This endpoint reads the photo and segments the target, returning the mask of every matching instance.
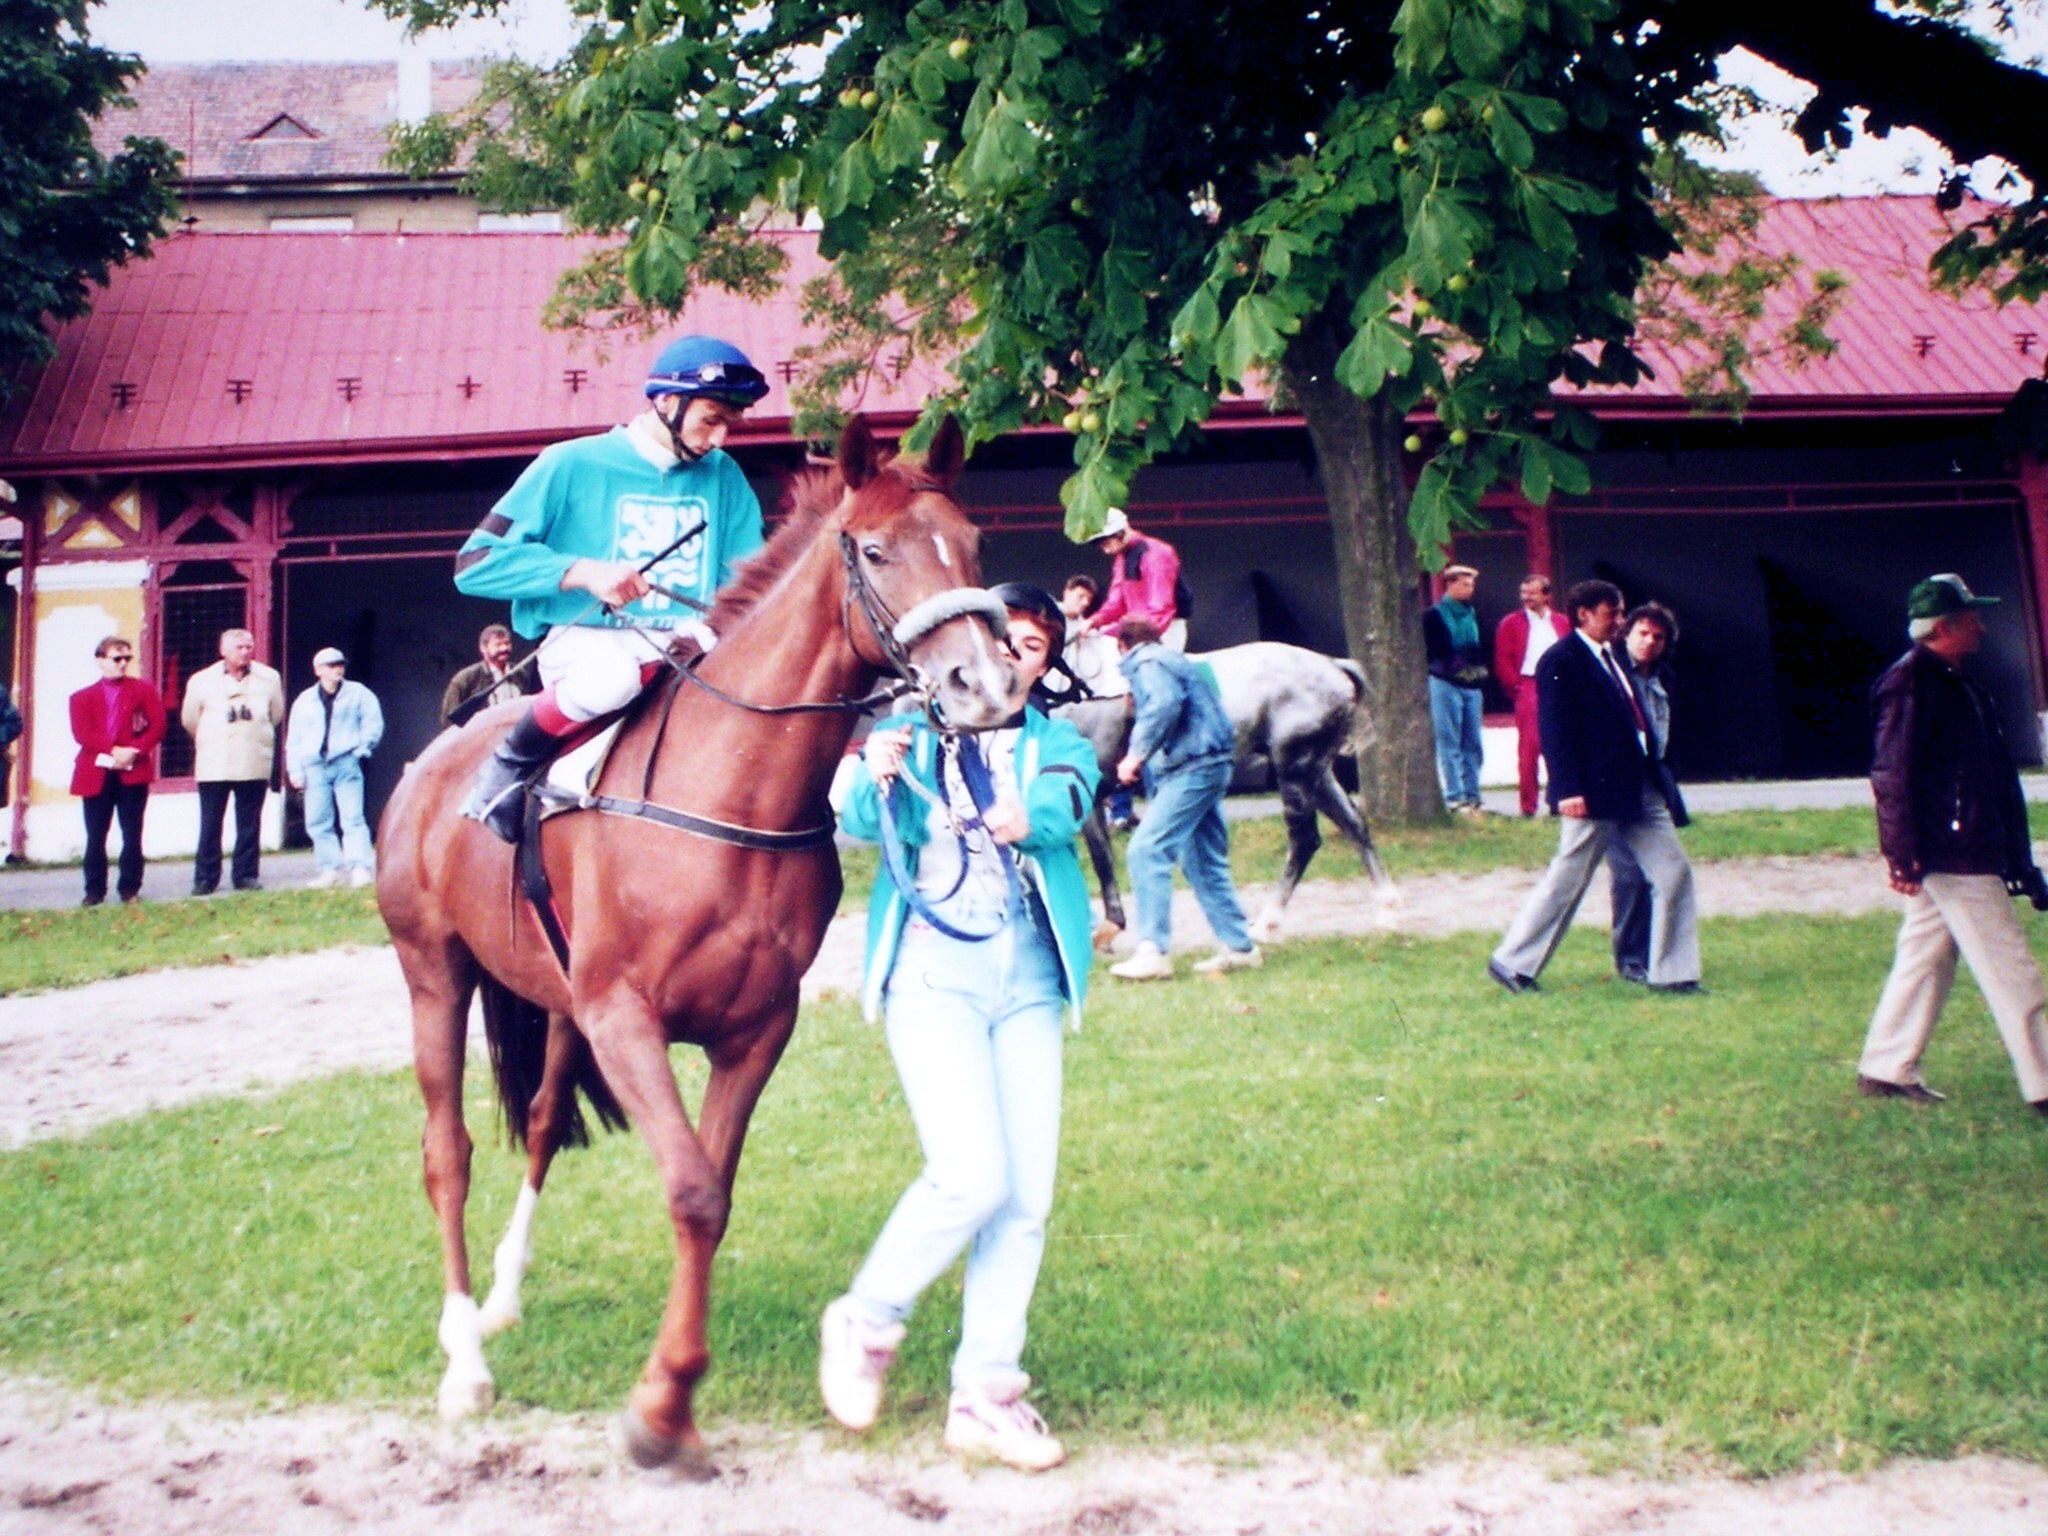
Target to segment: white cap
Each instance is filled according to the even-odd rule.
[[[1102,527],[1089,542],[1094,543],[1110,537],[1128,534],[1130,530],[1130,524],[1126,513],[1121,508],[1111,508],[1106,511]]]
[[[323,648],[316,653],[312,659],[315,666],[319,666],[331,664],[345,664],[346,660],[344,653],[337,648],[331,646]]]

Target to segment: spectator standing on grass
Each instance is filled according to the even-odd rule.
[[[1262,955],[1251,939],[1228,866],[1228,834],[1221,807],[1234,767],[1235,736],[1212,677],[1188,658],[1164,646],[1150,619],[1125,618],[1118,629],[1123,671],[1131,686],[1135,712],[1127,753],[1117,766],[1118,780],[1131,785],[1149,770],[1152,787],[1147,814],[1128,845],[1127,860],[1137,912],[1138,945],[1130,958],[1111,967],[1112,976],[1129,981],[1166,980],[1175,974],[1170,952],[1173,867],[1181,866],[1220,947],[1213,956],[1194,965],[1197,972],[1211,975],[1262,965]]]
[[[2037,908],[2048,907],[2048,888],[2034,862],[2024,795],[1991,697],[1961,670],[1986,633],[1982,612],[2000,599],[1975,596],[1960,576],[1947,572],[1916,584],[1906,602],[1912,648],[1880,676],[1871,693],[1877,734],[1871,775],[1881,845],[1892,888],[1907,899],[1893,965],[1870,1024],[1858,1071],[1858,1089],[1864,1096],[1934,1103],[1944,1098],[1921,1081],[1920,1063],[1954,981],[1959,956],[1968,963],[2003,1038],[2024,1097],[2038,1114],[2048,1117],[2048,1034],[2042,977],[2010,897],[2028,894]]]
[[[195,743],[194,770],[199,799],[199,824],[192,894],[209,895],[217,889],[221,873],[223,823],[230,798],[234,804],[236,832],[232,868],[232,886],[238,890],[260,890],[260,813],[276,764],[278,727],[284,719],[284,695],[278,671],[254,659],[256,646],[251,630],[231,627],[220,636],[220,661],[194,674],[185,685],[180,721]]]
[[[371,835],[364,816],[363,764],[378,746],[385,726],[379,701],[365,685],[345,678],[346,658],[338,648],[325,647],[312,658],[317,683],[300,694],[292,705],[286,734],[285,765],[288,782],[303,793],[306,828],[314,846],[318,871],[310,885],[326,889],[344,881],[355,887],[370,885],[374,869]]]
[[[1570,622],[1551,606],[1552,584],[1547,576],[1529,574],[1519,586],[1521,606],[1501,620],[1495,632],[1494,665],[1496,679],[1512,703],[1517,733],[1519,807],[1522,817],[1534,817],[1539,806],[1539,766],[1541,751],[1535,673],[1538,662],[1551,645],[1570,634]]]
[[[514,642],[510,628],[502,624],[492,624],[481,630],[478,640],[479,660],[455,673],[444,692],[440,711],[445,723],[458,724],[480,710],[518,700],[539,690],[535,666],[528,665],[515,672],[510,669]]]
[[[1111,582],[1099,608],[1082,620],[1082,629],[1113,633],[1125,617],[1140,617],[1151,621],[1168,649],[1183,652],[1187,649],[1188,592],[1181,578],[1181,561],[1176,550],[1164,540],[1137,532],[1122,509],[1108,509],[1102,528],[1091,542],[1111,560]]]
[[[1665,606],[1651,601],[1629,613],[1624,626],[1624,658],[1645,712],[1654,753],[1653,767],[1676,827],[1685,827],[1690,819],[1668,758],[1671,735],[1671,707],[1663,663],[1679,635],[1675,615]],[[1647,984],[1649,965],[1651,894],[1647,879],[1625,840],[1610,841],[1606,858],[1611,884],[1612,944],[1616,973],[1628,982]]]
[[[1479,781],[1483,757],[1483,684],[1488,673],[1479,623],[1472,603],[1479,572],[1471,566],[1451,565],[1442,572],[1442,597],[1423,614],[1432,719],[1440,777],[1447,808],[1459,814],[1476,814],[1482,810]]]
[[[150,785],[155,776],[155,751],[168,726],[159,691],[149,682],[133,676],[134,646],[117,635],[104,638],[94,650],[101,678],[70,695],[71,732],[79,745],[70,791],[81,797],[85,832],[83,905],[96,906],[104,902],[108,888],[107,843],[111,824],[119,822],[122,840],[116,889],[123,903],[139,900],[144,871],[143,826]]]
[[[1488,962],[1488,975],[1511,993],[1531,992],[1567,929],[1607,847],[1624,841],[1651,884],[1649,985],[1653,990],[1687,994],[1701,991],[1696,902],[1692,870],[1675,832],[1675,816],[1683,807],[1668,797],[1642,697],[1611,647],[1620,630],[1623,596],[1613,585],[1598,580],[1578,583],[1566,595],[1565,608],[1575,624],[1575,634],[1546,653],[1537,671],[1543,752],[1549,768],[1548,796],[1560,820],[1560,848]]]

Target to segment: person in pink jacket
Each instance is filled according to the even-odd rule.
[[[1079,635],[1095,630],[1113,634],[1123,617],[1145,617],[1159,628],[1164,645],[1183,653],[1187,647],[1186,590],[1180,579],[1181,561],[1175,549],[1162,540],[1134,531],[1124,510],[1112,508],[1106,514],[1104,524],[1092,543],[1112,560],[1112,575],[1107,595],[1096,611],[1080,622]]]
[[[1538,809],[1540,744],[1535,681],[1536,665],[1545,650],[1571,632],[1565,616],[1551,607],[1552,583],[1546,575],[1530,574],[1520,583],[1520,608],[1502,618],[1495,632],[1494,667],[1497,682],[1513,704],[1518,738],[1518,771],[1521,815],[1534,816]]]

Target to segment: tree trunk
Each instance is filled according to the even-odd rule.
[[[1358,754],[1361,801],[1369,819],[1414,822],[1444,815],[1430,715],[1416,548],[1408,524],[1408,489],[1402,467],[1403,416],[1383,396],[1364,401],[1336,381],[1334,364],[1346,337],[1339,317],[1326,311],[1311,318],[1286,350],[1282,376],[1303,410],[1329,507],[1347,646],[1365,674],[1365,727]]]

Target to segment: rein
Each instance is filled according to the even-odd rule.
[[[917,890],[896,820],[894,790],[909,782],[908,773],[899,773],[884,801],[880,818],[880,843],[886,868],[910,911],[945,936],[970,943],[986,942],[1004,931],[1023,903],[1021,879],[1008,844],[994,843],[1004,873],[1007,891],[1004,917],[992,928],[984,932],[962,929],[940,915],[934,903]],[[965,882],[969,861],[968,833],[977,828],[986,831],[985,816],[994,803],[994,786],[986,763],[971,737],[959,736],[958,762],[961,775],[975,809],[975,817],[954,831],[960,848],[960,876],[938,902],[947,901]],[[943,784],[943,748],[934,760]],[[921,786],[912,786],[918,794],[931,798]]]

